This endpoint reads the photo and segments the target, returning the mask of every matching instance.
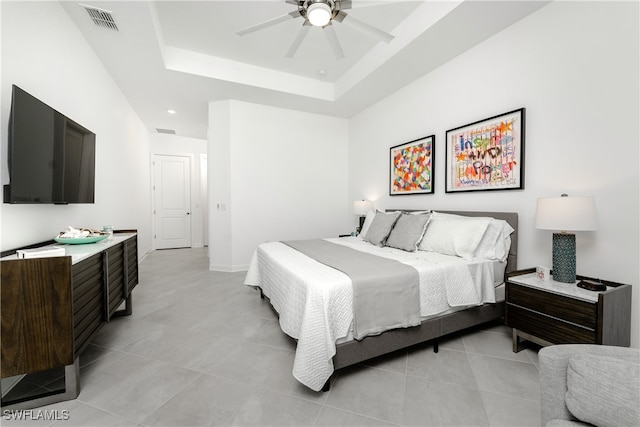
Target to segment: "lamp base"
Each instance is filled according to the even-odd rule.
[[[576,279],[576,251],[575,234],[563,233],[553,233],[553,240],[552,252],[553,264],[553,280],[566,283],[575,283]]]

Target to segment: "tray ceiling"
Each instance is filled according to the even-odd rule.
[[[150,131],[158,128],[175,130],[177,135],[205,139],[207,134],[207,111],[209,101],[232,99],[342,117],[351,116],[535,11],[547,3],[542,1],[353,1],[353,8],[347,11],[353,17],[393,34],[395,38],[387,44],[344,24],[333,23],[334,30],[346,56],[340,60],[336,58],[321,28],[312,27],[293,58],[286,58],[285,54],[302,25],[303,18],[290,19],[265,29],[241,36],[235,33],[239,30],[296,10],[296,6],[281,0],[241,1],[89,1],[81,3],[63,1],[61,4]],[[86,10],[87,5],[111,13],[117,31],[96,25]],[[167,114],[168,109],[176,110],[176,114]]]

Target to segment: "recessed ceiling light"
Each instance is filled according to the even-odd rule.
[[[166,113],[172,114],[176,114],[176,111],[172,109],[170,109],[166,111],[168,112]]]

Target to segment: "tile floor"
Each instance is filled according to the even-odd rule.
[[[510,331],[502,325],[492,325],[442,340],[439,353],[434,353],[431,344],[418,346],[339,371],[329,393],[316,393],[299,384],[291,375],[295,343],[280,331],[275,314],[253,289],[243,285],[244,273],[209,272],[205,249],[160,250],[149,254],[140,266],[140,283],[133,293],[133,316],[114,319],[103,327],[81,359],[81,391],[78,399],[44,407],[48,412],[34,412],[21,422],[2,412],[1,425],[72,426],[203,426],[208,425],[293,426],[418,426],[447,425],[540,426],[540,413],[537,352],[528,349],[516,354],[511,351]],[[49,378],[40,380],[45,387],[60,381]],[[54,416],[58,421],[41,419]]]

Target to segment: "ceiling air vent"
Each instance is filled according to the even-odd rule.
[[[119,31],[112,14],[112,12],[92,6],[81,4],[85,9],[96,26],[102,28],[115,31]]]
[[[172,129],[166,129],[156,128],[156,130],[158,133],[165,134],[171,134],[175,135],[176,133],[176,131]]]

